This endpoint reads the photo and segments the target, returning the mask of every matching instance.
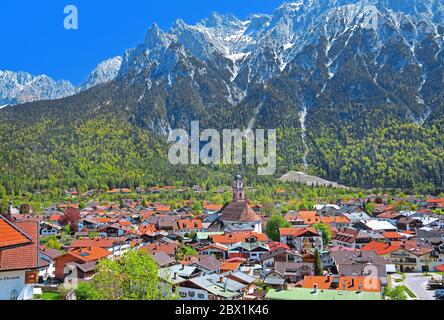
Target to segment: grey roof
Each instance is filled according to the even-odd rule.
[[[176,260],[172,258],[164,252],[160,251],[158,251],[152,256],[159,267],[163,267],[174,263],[176,262]]]
[[[222,267],[223,263],[214,257],[213,256],[203,255],[199,255],[197,260],[193,263],[190,265],[200,267],[207,270],[212,271],[218,270]]]
[[[285,279],[279,278],[265,278],[264,280],[264,284],[269,285],[283,285],[285,283]]]
[[[231,275],[240,280],[246,283],[250,284],[257,280],[255,279],[257,278],[248,275],[248,274],[245,273],[240,271],[234,271],[229,273],[229,275]]]

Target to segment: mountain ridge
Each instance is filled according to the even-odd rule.
[[[443,5],[438,0],[413,0],[407,4],[394,0],[306,0],[283,4],[271,15],[252,15],[243,20],[230,15],[214,14],[192,26],[179,19],[165,32],[153,23],[140,46],[125,51],[119,73],[114,80],[68,98],[54,101],[33,103],[33,114],[26,113],[28,104],[0,110],[0,119],[11,125],[0,129],[2,135],[19,135],[11,130],[21,128],[33,132],[42,126],[46,129],[36,137],[22,137],[6,142],[5,148],[16,150],[15,141],[26,149],[28,142],[40,156],[49,149],[46,145],[35,148],[35,140],[61,140],[62,144],[76,149],[85,147],[84,137],[77,136],[77,131],[87,123],[91,135],[107,138],[94,131],[94,122],[99,117],[124,126],[129,134],[146,134],[163,149],[167,146],[165,139],[173,128],[189,129],[191,121],[199,120],[202,128],[272,128],[278,130],[278,176],[292,170],[308,170],[310,174],[351,186],[435,189],[444,187],[444,91],[444,38]],[[69,181],[83,182],[99,163],[95,154],[85,150],[89,156],[70,154],[78,163],[73,167],[67,153],[53,145],[51,157],[71,175]],[[36,180],[42,180],[47,173],[57,176],[54,168],[46,168]],[[142,169],[147,165],[135,153],[132,158]],[[5,176],[12,164],[3,154]],[[67,128],[55,128],[48,124],[65,123]],[[110,180],[105,173],[104,178],[94,177],[102,184]],[[24,164],[19,171],[22,176],[30,170]],[[110,147],[106,152],[114,156],[117,151]],[[42,169],[35,163],[31,166],[37,172]],[[376,17],[376,25],[367,22]],[[166,172],[175,172],[165,164]],[[164,152],[159,157],[165,161]]]

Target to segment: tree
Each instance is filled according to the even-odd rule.
[[[99,298],[97,292],[92,286],[91,284],[86,282],[81,282],[83,283],[80,283],[75,291],[75,293],[77,300],[98,300]]]
[[[28,204],[22,204],[20,207],[20,214],[25,214],[23,215],[29,214],[31,210],[31,206]]]
[[[176,259],[179,260],[184,260],[185,257],[189,256],[193,256],[198,255],[198,251],[194,248],[190,246],[188,246],[182,245],[179,249],[177,254],[176,255]]]
[[[78,223],[80,219],[80,211],[74,208],[68,208],[63,214],[61,218],[60,222],[65,225],[70,225],[72,231],[77,232],[78,230]]]
[[[319,224],[315,224],[313,227],[319,232],[320,230],[322,233],[323,241],[323,245],[326,246],[327,246],[331,243],[332,235],[331,229],[328,225],[320,223]]]
[[[282,228],[286,228],[291,227],[291,224],[287,221],[281,216],[280,215],[276,215],[272,217],[271,217],[267,223],[266,228],[266,232],[265,232],[269,238],[275,241],[279,241],[280,239],[280,234],[279,229]]]
[[[322,276],[323,274],[323,268],[321,256],[319,251],[316,249],[314,253],[315,255],[315,263],[314,268],[315,266],[315,276]]]
[[[99,262],[97,266],[97,272],[89,287],[81,288],[80,294],[85,294],[87,298],[92,297],[97,300],[156,300],[166,298],[160,295],[159,287],[158,268],[153,258],[145,252],[139,251],[128,251],[122,258],[115,260],[104,259]]]

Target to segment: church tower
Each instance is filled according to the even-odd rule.
[[[241,174],[239,172],[235,177],[232,185],[233,195],[233,202],[241,202],[245,201],[244,187]]]

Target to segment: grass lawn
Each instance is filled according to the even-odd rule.
[[[61,295],[58,293],[44,292],[42,295],[41,300],[61,300]]]
[[[404,286],[402,286],[402,287],[407,294],[412,298],[416,298],[416,296],[408,287]]]

